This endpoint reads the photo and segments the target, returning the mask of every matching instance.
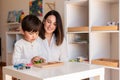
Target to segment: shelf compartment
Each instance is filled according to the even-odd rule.
[[[88,31],[90,29],[87,27],[69,27],[68,30],[68,32],[75,32],[84,31]]]
[[[114,59],[101,58],[100,59],[96,59],[92,60],[92,64],[96,64],[101,65],[114,67],[119,67],[119,61]]]
[[[73,44],[87,44],[89,42],[85,41],[81,41],[75,42],[76,41],[72,42],[69,43]]]
[[[16,22],[9,22],[8,25],[20,25],[22,23]]]
[[[90,29],[93,31],[114,31],[112,30],[117,31],[118,30],[118,26],[94,26]]]

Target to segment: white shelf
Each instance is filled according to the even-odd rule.
[[[89,42],[85,41],[79,41],[75,42],[70,42],[70,44],[87,44]]]
[[[8,25],[20,25],[22,23],[16,22],[10,22],[12,23],[8,23]]]
[[[10,32],[6,32],[6,61],[7,65],[11,65],[12,63],[12,57],[14,49],[14,45],[16,41],[22,38],[22,33],[20,32],[12,32],[8,31]]]
[[[15,31],[17,32],[11,31],[5,33],[10,34],[22,34],[22,32],[18,31],[20,32]]]
[[[69,33],[89,33],[89,31],[79,31],[77,32],[66,32]]]
[[[119,70],[119,68],[117,67],[113,67],[101,65],[98,66],[102,66],[109,69]],[[94,65],[98,65],[96,64],[91,64]]]
[[[68,0],[70,1],[65,1],[65,24],[67,36],[67,38],[68,44],[67,42],[68,48],[69,58],[75,58],[79,56],[86,56],[89,60],[89,62],[87,63],[91,64],[91,61],[94,59],[104,58],[117,59],[119,60],[119,66],[120,64],[120,30],[119,30],[120,28],[117,22],[120,21],[119,16],[120,8],[119,10],[120,1],[118,0]],[[114,75],[119,75],[120,75],[120,66],[117,68],[107,66],[103,66],[105,67],[108,69],[110,69],[105,73],[107,74],[104,80],[120,80],[120,77],[118,76],[114,79]],[[78,42],[74,41],[75,36],[78,35],[83,35],[83,34],[87,41],[87,46],[86,43]],[[116,22],[116,24],[107,26],[108,24],[108,22]],[[81,37],[80,38],[81,40]]]

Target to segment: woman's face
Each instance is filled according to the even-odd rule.
[[[48,16],[44,23],[44,27],[46,35],[47,34],[51,34],[55,31],[56,27],[56,17],[53,15],[49,15],[51,16]]]

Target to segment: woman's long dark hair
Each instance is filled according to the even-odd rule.
[[[53,15],[56,17],[56,28],[54,32],[53,33],[55,34],[56,40],[56,45],[58,46],[62,44],[64,38],[64,34],[62,20],[60,14],[56,11],[54,10],[49,11],[46,15],[45,15],[43,19],[42,24],[39,35],[42,39],[45,39],[45,35],[44,22],[48,17],[48,16]]]

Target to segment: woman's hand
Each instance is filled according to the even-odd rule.
[[[31,61],[33,65],[34,64],[45,63],[46,60],[43,58],[39,56],[34,56],[36,57],[33,57]]]

